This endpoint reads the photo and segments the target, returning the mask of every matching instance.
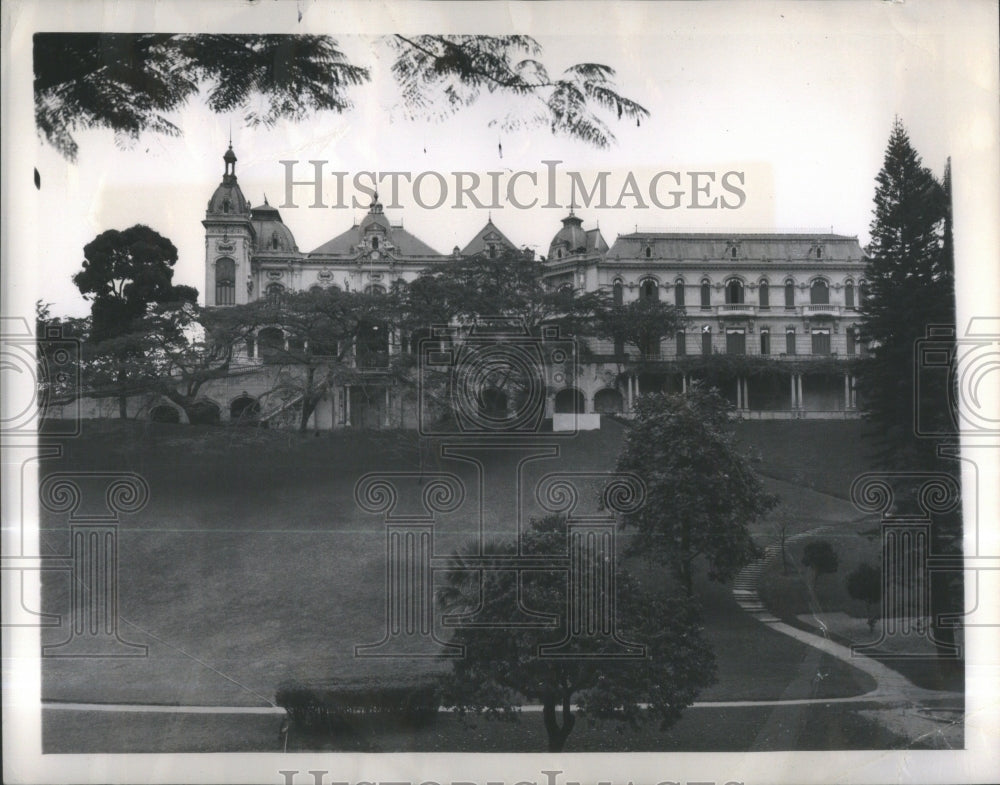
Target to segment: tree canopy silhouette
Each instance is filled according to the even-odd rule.
[[[101,128],[112,130],[121,141],[136,140],[145,130],[176,136],[182,132],[169,116],[201,93],[211,112],[241,112],[247,125],[270,125],[282,119],[298,121],[321,109],[342,113],[352,109],[351,89],[371,81],[370,68],[350,62],[335,39],[326,35],[70,33],[41,33],[34,35],[34,91],[36,124],[39,134],[71,161],[79,154],[74,131]],[[574,65],[552,78],[540,60],[543,48],[528,36],[434,35],[407,37],[396,35],[380,39],[392,55],[391,72],[401,90],[404,107],[415,116],[445,116],[473,104],[483,92],[535,100],[532,111],[495,120],[505,127],[539,124],[599,147],[608,147],[616,139],[599,113],[641,121],[649,111],[618,92],[612,67],[588,62]]]

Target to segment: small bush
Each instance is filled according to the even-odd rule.
[[[301,732],[316,734],[330,734],[357,731],[368,719],[376,718],[380,725],[389,724],[412,730],[427,726],[436,718],[440,704],[440,698],[435,682],[419,682],[405,685],[336,685],[312,686],[295,683],[284,685],[276,692],[275,703],[285,709],[293,726]]]
[[[832,545],[826,541],[809,542],[803,549],[803,564],[808,568],[812,569],[817,579],[821,574],[833,573],[837,572],[839,565],[838,557]]]

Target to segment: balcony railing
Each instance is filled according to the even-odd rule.
[[[716,313],[720,316],[724,316],[728,315],[735,316],[749,315],[752,316],[756,314],[757,306],[746,303],[727,303],[716,306]]]
[[[802,315],[833,315],[837,316],[841,315],[842,310],[842,306],[831,304],[807,304],[802,306]]]

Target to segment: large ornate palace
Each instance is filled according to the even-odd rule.
[[[640,298],[662,299],[685,310],[687,328],[642,351],[593,339],[579,373],[547,386],[546,417],[576,413],[585,427],[595,427],[602,413],[627,413],[636,395],[653,391],[683,391],[694,379],[707,379],[728,395],[740,416],[771,419],[810,417],[847,418],[858,416],[851,362],[863,349],[858,341],[859,304],[865,295],[865,259],[856,237],[833,234],[777,233],[773,234],[638,232],[617,236],[609,246],[599,229],[584,229],[583,221],[570,210],[553,237],[543,261],[552,285],[588,291],[607,289],[620,304]],[[376,198],[361,221],[309,252],[301,251],[278,209],[268,204],[252,207],[240,189],[235,171],[236,157],[231,147],[225,152],[223,178],[208,202],[205,218],[205,297],[207,306],[228,306],[319,286],[366,292],[416,278],[424,270],[459,257],[493,255],[516,248],[491,220],[463,247],[443,254],[388,218]],[[315,428],[411,426],[415,414],[380,378],[377,363],[365,384],[330,389],[309,424]],[[295,403],[286,399],[278,408],[257,402],[273,384],[274,370],[267,365],[262,335],[255,353],[252,342],[234,375],[204,390],[224,421],[252,409],[264,419]],[[386,354],[411,350],[412,336],[388,335]]]

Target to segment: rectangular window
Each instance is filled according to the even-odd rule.
[[[710,328],[702,331],[702,354],[707,356],[712,354],[712,336]]]
[[[741,355],[746,354],[745,333],[741,330],[727,330],[726,337],[726,354]]]
[[[794,330],[786,330],[786,355],[796,355],[796,347],[795,334]]]
[[[770,355],[770,336],[768,331],[763,331],[760,335],[760,355]]]
[[[684,356],[687,354],[686,349],[686,333],[683,331],[678,331],[675,336],[676,340],[676,352],[677,356]]]
[[[812,335],[812,354],[817,355],[829,355],[831,351],[830,330],[813,330]]]
[[[846,333],[846,351],[847,355],[852,356],[856,354],[856,339],[854,330],[848,329]]]

